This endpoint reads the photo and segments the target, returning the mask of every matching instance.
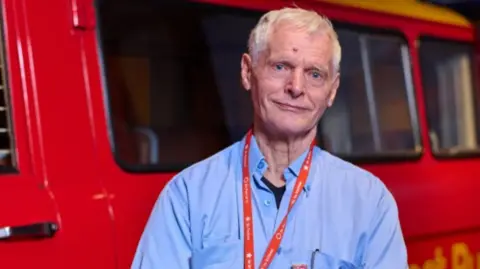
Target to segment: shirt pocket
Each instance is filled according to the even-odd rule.
[[[241,269],[243,266],[243,245],[241,240],[232,240],[234,241],[220,242],[215,244],[211,244],[204,248],[199,250],[194,250],[192,254],[191,263],[192,269],[214,269],[218,268]]]
[[[315,269],[363,269],[364,267],[349,261],[341,259],[323,252],[316,251],[310,250],[301,250],[292,250],[290,260],[291,264],[305,264],[308,268]]]

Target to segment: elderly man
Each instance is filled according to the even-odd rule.
[[[132,265],[133,269],[176,268],[361,268],[391,269],[407,267],[407,255],[394,198],[378,178],[368,172],[337,158],[315,146],[318,122],[325,110],[332,105],[339,85],[339,69],[341,50],[336,34],[328,19],[314,12],[296,8],[287,8],[266,13],[251,32],[248,53],[241,58],[241,77],[244,88],[251,93],[254,110],[254,123],[243,139],[205,160],[199,162],[181,172],[170,181],[159,196],[141,239]]]

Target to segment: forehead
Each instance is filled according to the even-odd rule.
[[[291,24],[285,23],[279,23],[273,27],[267,43],[269,54],[270,57],[279,56],[287,57],[289,56],[294,58],[318,62],[320,64],[325,64],[329,62],[333,55],[332,42],[326,31],[318,31],[310,33],[305,29],[299,28]]]

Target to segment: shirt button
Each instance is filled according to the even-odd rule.
[[[258,165],[258,167],[257,165],[258,169],[262,169],[264,166],[264,164],[262,160]]]
[[[270,206],[271,202],[270,200],[265,200],[264,203],[266,206]]]

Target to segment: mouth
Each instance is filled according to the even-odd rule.
[[[277,105],[281,110],[287,111],[301,113],[299,112],[304,112],[308,110],[307,108],[290,104],[281,102],[273,101],[273,103]]]

